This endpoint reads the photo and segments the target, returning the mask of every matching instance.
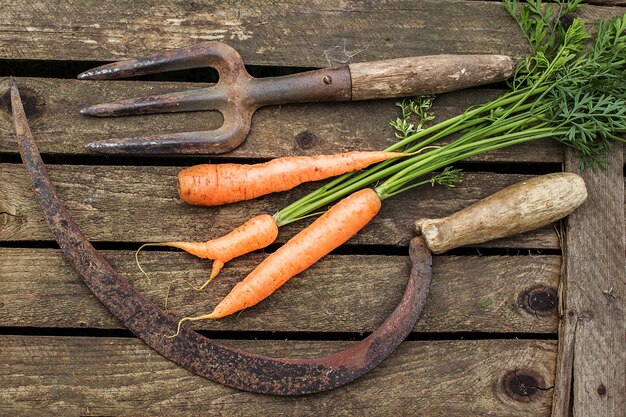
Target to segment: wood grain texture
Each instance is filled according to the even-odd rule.
[[[199,322],[196,328],[206,330],[241,331],[264,331],[369,332],[378,326],[395,308],[408,278],[410,263],[407,256],[352,255],[348,256],[330,255],[290,281],[275,294],[255,307],[235,317],[219,320]],[[560,270],[560,256],[440,256],[434,258],[432,287],[422,318],[414,330],[420,332],[477,332],[556,333],[556,299],[546,311],[533,309],[534,304],[525,302],[525,295],[537,287],[545,294],[556,291]],[[98,302],[67,263],[59,250],[45,249],[0,248],[0,327],[123,328]],[[121,274],[159,306],[163,307],[168,282],[174,280],[167,306],[175,316],[181,317],[209,310],[266,255],[254,254],[229,263],[205,291],[198,293],[189,288],[184,280],[199,283],[205,280],[211,264],[179,252],[148,251],[140,255],[141,264],[151,277],[150,283],[138,272],[132,251],[103,251],[104,255]]]
[[[17,1],[8,2],[0,22],[0,44],[8,46],[0,49],[0,57],[7,59],[42,59],[107,61],[123,59],[208,40],[223,40],[238,49],[247,64],[318,67],[350,62],[440,53],[496,53],[519,56],[527,52],[524,38],[499,3],[446,2],[397,0],[376,2],[362,1],[332,4],[325,1],[291,1],[273,3],[270,7],[263,1],[234,2],[169,0],[158,4],[146,1],[135,2],[133,7],[119,7],[113,2],[88,0],[65,2],[61,8],[49,1],[38,1],[28,4]]]
[[[568,260],[577,280],[569,280],[565,330],[561,335],[566,360],[555,370],[557,341],[498,339],[407,342],[379,369],[343,389],[311,397],[281,398],[248,395],[202,380],[163,359],[135,338],[86,337],[0,336],[0,415],[259,415],[312,415],[549,416],[555,377],[574,369],[576,415],[604,415],[624,409],[623,279],[624,275],[624,205],[613,192],[618,164],[609,177],[593,177],[600,203],[592,211],[601,213],[599,223],[580,216],[568,250],[594,262],[587,264]],[[528,52],[525,39],[498,1],[420,1],[400,0],[335,2],[293,0],[285,2],[137,1],[130,4],[101,0],[55,2],[4,0],[0,12],[0,60],[34,60],[39,66],[53,60],[102,62],[123,59],[208,40],[224,40],[239,50],[248,65],[316,67],[438,53],[500,53],[518,58]],[[173,180],[178,167],[51,165],[50,171],[68,208],[90,239],[108,248],[132,248],[121,243],[176,239],[205,239],[221,235],[261,211],[270,213],[318,185],[312,185],[252,202],[212,209],[189,207],[178,201]],[[52,238],[32,197],[22,166],[5,162],[0,167],[0,265],[0,325],[7,331],[30,332],[30,325],[59,333],[69,328],[120,329],[121,325],[93,298],[56,249],[22,247],[50,245]],[[224,322],[198,323],[198,328],[213,331],[258,331],[271,338],[271,331],[368,332],[394,307],[409,266],[404,256],[331,255],[257,308]],[[520,294],[557,285],[560,256],[443,256],[434,258],[435,280],[426,310],[415,332],[479,332],[553,334],[557,324],[554,310],[545,315],[519,306]],[[50,160],[89,163],[82,145],[95,140],[139,134],[210,129],[219,126],[221,116],[207,112],[96,120],[78,115],[80,107],[109,100],[194,88],[205,84],[123,81],[105,82],[18,78],[37,143]],[[251,135],[243,146],[226,156],[189,160],[231,161],[385,148],[395,141],[388,121],[399,114],[393,100],[354,103],[275,106],[261,109],[254,117]],[[406,247],[416,218],[445,216],[526,176],[473,173],[454,191],[423,188],[389,200],[374,223],[349,244],[348,252],[377,250],[375,245]],[[112,264],[159,304],[170,278],[204,280],[210,264],[173,251],[148,251],[140,259],[153,278],[150,284],[138,275],[129,250],[102,251]],[[264,255],[255,254],[229,265],[207,293],[195,294],[178,281],[170,297],[173,312],[182,315],[210,307]],[[562,148],[551,140],[486,154],[475,161],[521,164],[562,163]],[[349,342],[309,341],[290,342],[276,341],[228,341],[241,347],[279,355],[309,355],[338,349]],[[442,95],[435,103],[439,121],[461,112],[464,108],[496,97],[502,90],[478,89]],[[492,243],[490,247],[556,249],[561,247],[552,227],[522,236]],[[0,79],[0,153],[14,163],[17,151],[7,104],[6,79]],[[526,370],[539,376],[539,383],[529,385],[531,395],[509,396],[499,383],[510,372],[516,381]],[[589,21],[625,13],[624,2],[606,0],[607,5],[586,7],[582,17]],[[304,223],[281,230],[280,243],[293,235]],[[621,232],[621,244],[608,243]]]
[[[504,81],[510,77],[513,71],[513,64],[510,57],[499,55],[433,55],[427,56],[399,58],[381,61],[358,63],[349,65],[352,84],[352,100],[363,100],[412,96],[427,94],[436,94],[463,89],[470,87]]]
[[[555,342],[513,340],[479,341],[406,342],[380,366],[357,381],[332,391],[311,396],[277,397],[249,394],[219,385],[191,374],[153,352],[138,339],[0,336],[0,362],[5,365],[0,370],[0,414],[14,416],[44,414],[99,416],[110,415],[181,415],[257,416],[260,412],[269,415],[318,415],[341,416],[357,414],[361,416],[391,415],[466,416],[550,416],[551,388],[553,382],[555,351]],[[237,341],[227,341],[232,345],[277,356],[313,356],[340,349],[347,342]],[[530,395],[513,398],[506,394],[500,382],[506,373],[527,371],[536,373],[537,388]]]
[[[583,174],[589,193],[588,201],[568,219],[566,240],[565,265],[566,274],[563,284],[564,304],[561,333],[558,389],[553,412],[558,416],[568,415],[569,405],[569,386],[573,381],[573,416],[614,416],[622,414],[626,408],[626,342],[624,338],[624,285],[625,281],[624,232],[624,200],[623,155],[620,143],[610,155],[607,170],[594,172],[588,171]],[[578,165],[577,157],[567,152],[565,169],[574,170]]]
[[[33,133],[41,152],[45,154],[85,154],[84,144],[93,141],[126,136],[187,131],[202,131],[219,127],[222,119],[218,112],[199,112],[111,118],[96,118],[80,115],[78,110],[89,105],[126,98],[179,91],[206,86],[208,84],[165,82],[124,81],[85,81],[35,78],[17,78],[19,87]],[[394,105],[397,100],[376,100],[364,102],[301,104],[264,107],[255,113],[250,133],[243,145],[227,155],[196,158],[198,162],[215,161],[225,158],[270,158],[295,155],[311,155],[358,150],[381,150],[397,142],[389,121],[401,115],[399,109]],[[474,161],[557,163],[562,162],[562,148],[555,140],[544,140],[508,148],[473,158]],[[480,89],[439,95],[433,109],[439,121],[461,113],[468,107],[488,101],[498,96],[504,90]],[[0,152],[18,153],[9,108],[8,78],[0,78]]]
[[[126,241],[147,242],[193,240],[207,240],[224,234],[256,215],[263,213],[272,214],[290,202],[319,186],[316,182],[302,186],[285,193],[277,193],[254,200],[215,207],[192,207],[181,201],[178,196],[175,177],[180,168],[145,166],[89,166],[49,165],[48,170],[62,200],[89,240],[96,241]],[[429,186],[409,191],[386,201],[378,216],[348,243],[354,244],[407,246],[413,234],[413,223],[417,217],[436,217],[448,215],[500,189],[526,178],[521,175],[476,174],[466,174],[463,184],[453,189]],[[15,164],[0,164],[0,178],[11,180],[0,182],[0,240],[12,241],[29,240],[52,240],[52,235],[34,198],[22,166]],[[526,248],[559,248],[555,230],[549,227],[521,235],[484,244],[491,247]],[[308,223],[304,221],[280,228],[278,242],[284,242]]]
[[[155,3],[144,0],[134,2],[132,7],[120,7],[113,0],[102,1],[90,0],[65,2],[61,5],[43,0],[25,3],[18,0],[5,1],[4,12],[0,18],[0,58],[11,59],[113,61],[210,40],[224,41],[239,50],[246,64],[316,67],[410,56],[450,53],[493,53],[519,57],[528,52],[525,38],[499,2],[385,0],[374,2],[363,0],[345,3],[329,3],[323,0],[275,2],[269,6],[263,1],[216,1],[192,2],[177,0]],[[619,7],[589,6],[580,15],[590,21],[624,12]]]

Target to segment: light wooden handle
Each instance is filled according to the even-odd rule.
[[[380,61],[350,64],[349,66],[352,83],[352,100],[362,100],[399,97],[441,93],[505,80],[512,74],[513,64],[510,57],[499,55],[433,55],[427,56],[402,58]]]
[[[421,233],[432,252],[437,254],[461,246],[479,243],[532,230],[551,223],[566,216],[583,203],[587,196],[585,184],[581,177],[572,173],[556,173],[536,177],[517,183],[498,192],[448,217],[439,219],[419,219],[416,223],[417,230]]]

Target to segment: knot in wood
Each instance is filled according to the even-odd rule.
[[[314,133],[307,131],[303,131],[297,135],[295,139],[298,146],[302,149],[310,149],[315,146],[318,141],[317,137]]]
[[[545,389],[546,391],[544,379],[536,371],[529,369],[519,369],[509,371],[503,376],[500,382],[501,387],[505,394],[512,399],[521,402],[532,402],[537,396],[542,395]]]
[[[533,287],[525,290],[519,294],[518,301],[519,306],[528,312],[535,315],[548,315],[555,311],[558,303],[558,297],[556,289],[552,287],[544,285],[537,285]]]

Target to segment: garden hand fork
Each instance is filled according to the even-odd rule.
[[[239,54],[232,47],[220,42],[207,42],[144,57],[105,65],[80,73],[78,79],[113,79],[176,70],[196,68],[208,66],[217,69],[219,79],[216,84],[207,88],[137,98],[95,105],[82,109],[81,113],[93,116],[117,116],[169,112],[215,110],[221,113],[224,121],[221,127],[211,131],[177,133],[107,140],[86,144],[89,150],[105,153],[144,154],[216,154],[228,152],[239,146],[248,134],[253,113],[260,107],[268,105],[309,102],[362,100],[434,94],[505,80],[512,72],[513,65],[510,57],[499,55],[441,55],[401,58],[333,67],[278,77],[256,78],[249,75]]]

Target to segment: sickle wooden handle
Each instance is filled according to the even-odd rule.
[[[410,57],[371,62],[357,63],[349,65],[352,84],[352,100],[361,100],[412,96],[424,94],[436,94],[506,80],[513,72],[513,63],[511,57],[499,55],[434,55],[432,56]]]
[[[583,203],[587,196],[585,184],[581,177],[572,173],[554,173],[533,178],[510,186],[448,217],[439,219],[419,219],[416,223],[417,230],[421,233],[432,252],[437,254],[461,246],[480,243],[532,230],[551,223],[566,216]]]

